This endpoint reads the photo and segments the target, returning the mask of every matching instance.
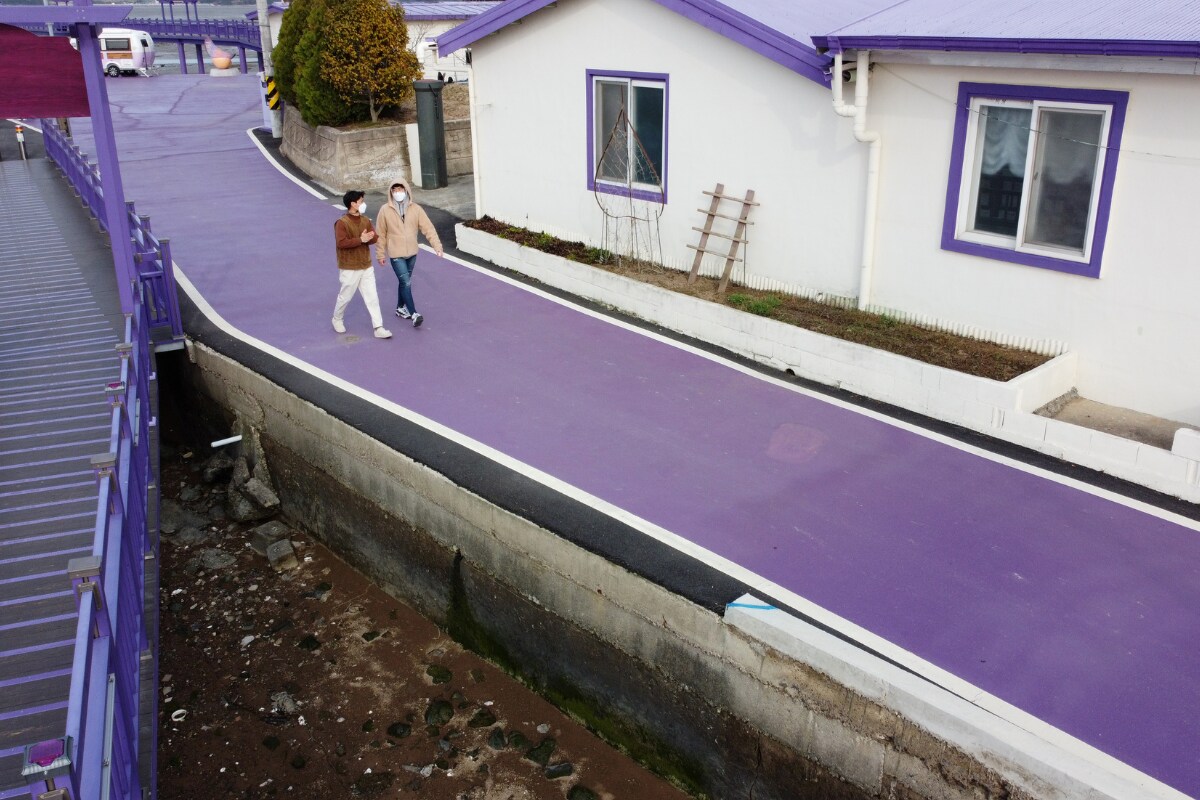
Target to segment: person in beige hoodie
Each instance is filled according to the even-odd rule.
[[[435,228],[421,206],[412,201],[411,192],[407,183],[401,179],[391,185],[387,194],[388,199],[377,216],[375,228],[377,234],[376,253],[380,265],[390,264],[399,281],[396,315],[403,319],[411,319],[413,326],[420,327],[424,317],[417,311],[411,287],[418,251],[418,232],[424,235],[439,257],[443,256],[443,249]]]

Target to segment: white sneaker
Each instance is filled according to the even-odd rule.
[[[403,319],[409,319],[413,316],[408,310],[406,306],[401,306],[395,310],[396,316]]]
[[[423,321],[423,316],[419,313],[414,313],[411,318],[412,322],[414,328],[420,327]]]
[[[392,337],[392,333],[387,329],[382,327],[374,328],[374,334],[375,338],[382,339],[387,339]]]
[[[333,329],[340,334],[346,332],[346,328],[342,320],[337,319],[333,319],[332,322]]]

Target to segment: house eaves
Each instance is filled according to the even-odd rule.
[[[1176,58],[1200,59],[1200,41],[1071,39],[944,37],[885,36],[818,36],[811,39],[819,51],[835,53],[850,50],[904,50],[1035,54],[1052,55],[1094,55],[1120,57]]]
[[[828,69],[831,60],[813,48],[715,0],[653,0],[661,5],[821,85],[829,85]],[[509,0],[503,4],[441,35],[437,40],[439,53],[445,55],[468,46],[560,0]]]

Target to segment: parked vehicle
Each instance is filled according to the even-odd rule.
[[[145,31],[120,28],[103,28],[98,35],[101,51],[103,69],[108,76],[115,77],[128,73],[151,75],[154,66],[155,56],[155,46],[152,37]],[[72,37],[71,44],[77,47],[76,41]]]

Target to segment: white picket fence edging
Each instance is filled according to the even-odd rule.
[[[964,427],[1193,502],[1200,502],[1200,460],[1112,435],[1031,413],[1075,387],[1078,357],[1070,350],[1007,382],[977,377],[811,331],[662,288],[530,248],[460,224],[456,228],[460,250],[573,295],[593,301],[788,373]]]

